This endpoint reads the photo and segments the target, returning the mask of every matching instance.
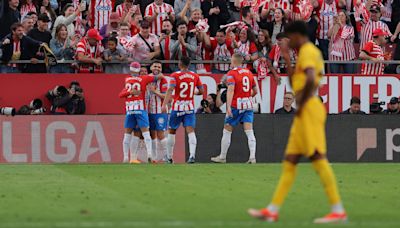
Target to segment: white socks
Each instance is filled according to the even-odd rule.
[[[342,203],[338,203],[331,206],[331,211],[334,213],[344,213],[345,211],[343,206]]]
[[[256,147],[256,139],[254,135],[254,131],[252,130],[245,130],[246,136],[247,134],[248,141],[248,145],[250,152],[250,159],[255,159]]]
[[[225,129],[223,129],[223,135],[221,141],[221,147],[220,158],[222,159],[226,159],[227,153],[231,142],[231,138],[232,132],[229,131]]]
[[[132,136],[133,135],[125,133],[124,135],[123,142],[123,157],[124,161],[129,159],[129,149]]]
[[[272,204],[271,204],[267,206],[267,208],[270,212],[274,213],[278,213],[280,208],[278,208],[280,207]]]
[[[189,147],[190,157],[196,158],[195,157],[197,143],[197,139],[196,136],[194,132],[192,132],[188,134],[188,139]]]
[[[175,134],[168,134],[167,141],[167,158],[169,159],[173,159],[173,154],[175,143]]]
[[[160,155],[158,156],[162,156],[161,158],[166,155],[167,155],[166,148],[167,150],[167,138],[165,138],[161,140],[158,140],[158,142],[157,153]]]
[[[157,148],[158,150],[157,144],[158,140],[156,139],[152,139],[152,151],[151,155],[153,160],[157,160],[157,151],[158,153]]]
[[[131,160],[137,160],[138,155],[138,151],[137,151],[138,149],[140,138],[135,136],[132,136],[130,144]]]
[[[152,158],[152,140],[150,134],[150,132],[148,131],[146,132],[142,132],[142,133],[144,140],[148,156],[148,158]]]

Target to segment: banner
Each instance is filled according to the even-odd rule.
[[[0,163],[121,163],[123,159],[122,142],[124,134],[124,130],[123,125],[125,116],[120,115],[94,116],[87,115],[83,116],[20,116],[12,117],[0,116]],[[184,151],[185,147],[184,138],[184,131],[180,128],[177,132],[174,159],[177,162],[185,162]],[[144,152],[138,155],[141,160],[146,161],[148,155]],[[163,159],[161,155],[156,159]]]
[[[119,74],[2,74],[0,78],[0,107],[11,106],[17,109],[23,105],[28,104],[35,98],[40,98],[45,102],[45,107],[49,110],[50,104],[44,96],[48,90],[52,89],[57,85],[69,86],[70,82],[75,80],[78,81],[83,89],[86,103],[86,114],[124,114],[124,100],[117,97],[119,93],[124,88],[124,80],[127,75]],[[361,100],[361,110],[368,113],[370,104],[374,93],[379,94],[379,100],[387,103],[393,96],[400,97],[400,75],[360,76],[362,75],[326,75],[322,80],[318,93],[322,98],[329,113],[339,113],[349,108],[351,96],[359,96]],[[261,113],[271,113],[283,106],[283,99],[285,91],[291,91],[289,83],[288,77],[282,75],[282,84],[278,86],[271,77],[267,77],[259,82],[261,101],[259,101]],[[201,75],[201,79],[205,87],[206,94],[216,93],[217,87],[223,75],[214,75]],[[195,97],[196,107],[200,107],[200,102],[206,95]]]
[[[344,115],[329,115],[327,119],[326,131],[327,147],[327,153],[328,157],[331,162],[400,162],[400,127],[399,116],[395,115]],[[282,115],[256,114],[254,120],[254,131],[257,142],[256,156],[257,162],[281,162],[284,157],[284,153],[287,143],[291,124],[294,115]],[[196,162],[202,162],[209,163],[212,157],[219,155],[225,115],[221,114],[217,114],[209,115],[205,114],[203,115],[197,115],[197,125],[196,132],[198,144],[197,149]],[[245,163],[249,158],[249,150],[247,142],[247,138],[241,126],[237,126],[232,136],[230,147],[227,156],[227,162],[234,162]],[[210,134],[210,129],[213,129],[212,134]]]

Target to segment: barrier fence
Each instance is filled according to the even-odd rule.
[[[122,163],[122,151],[123,125],[124,115],[86,115],[84,116],[22,116],[10,117],[0,116],[0,163]],[[397,116],[369,115],[329,115],[327,121],[327,135],[328,157],[333,162],[400,162],[400,123]],[[286,145],[293,116],[289,115],[279,115],[255,114],[254,130],[257,141],[257,162],[281,162]],[[197,151],[196,158],[197,162],[210,162],[210,158],[219,154],[224,118],[223,114],[207,115],[197,115],[197,126],[196,130],[197,142]],[[227,158],[228,162],[246,162],[249,156],[249,151],[247,145],[247,138],[239,125],[232,135],[232,141]],[[182,163],[188,155],[188,145],[181,127],[177,134],[174,158],[177,163]]]
[[[2,74],[0,77],[0,107],[10,106],[18,108],[29,103],[35,98],[41,98],[45,103],[45,107],[49,110],[50,105],[44,96],[47,91],[52,89],[58,85],[68,86],[70,82],[74,80],[79,81],[83,89],[86,102],[86,114],[124,114],[124,100],[117,97],[119,93],[124,87],[124,80],[127,75],[121,74]],[[361,110],[369,113],[369,105],[373,100],[373,94],[379,94],[379,101],[389,102],[390,97],[400,97],[400,75],[383,75],[377,76],[334,74],[328,74],[322,79],[318,94],[322,98],[329,113],[339,113],[349,108],[351,96],[359,96],[361,100]],[[285,91],[291,91],[288,78],[282,75],[281,85],[276,85],[275,81],[269,77],[258,80],[260,94],[257,98],[260,113],[270,113],[282,107],[283,103],[283,98]],[[217,93],[217,87],[223,75],[219,74],[202,74],[201,79],[204,85],[206,94]],[[200,107],[200,102],[206,95],[195,97],[196,107]]]

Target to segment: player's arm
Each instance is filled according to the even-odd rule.
[[[267,66],[268,68],[271,72],[275,81],[278,84],[276,85],[280,85],[281,83],[281,78],[278,73],[274,66],[273,67],[272,62],[268,57],[267,60]]]
[[[131,95],[139,95],[141,92],[137,90],[133,89],[129,90],[125,88],[119,93],[119,97],[121,98],[125,98]]]
[[[297,114],[298,115],[300,115],[303,107],[307,100],[312,97],[315,90],[315,75],[316,73],[314,68],[306,68],[304,71],[304,72],[306,76],[306,80],[304,88],[296,95],[296,103],[298,107]]]
[[[231,107],[234,93],[235,85],[233,84],[229,84],[227,89],[227,93],[226,112],[228,116],[232,116],[232,112]]]
[[[167,106],[170,102],[172,96],[172,92],[174,91],[175,86],[171,86],[171,84],[167,91],[165,95],[165,98],[162,105],[162,112],[165,113],[167,112]]]
[[[251,96],[254,97],[258,94],[258,89],[257,84],[254,83],[252,88],[252,92]]]

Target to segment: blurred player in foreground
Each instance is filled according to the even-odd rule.
[[[218,163],[226,163],[226,156],[231,142],[231,138],[233,127],[237,126],[239,123],[243,123],[243,127],[248,139],[248,144],[250,152],[250,156],[247,163],[252,164],[256,163],[255,152],[256,154],[256,139],[254,135],[253,126],[254,113],[253,108],[253,97],[257,94],[258,90],[253,75],[249,69],[239,67],[243,65],[243,58],[237,54],[233,54],[231,61],[231,65],[233,69],[227,73],[227,84],[228,88],[227,97],[227,107],[224,130],[223,131],[223,136],[221,140],[221,152],[219,156],[211,158],[211,161]]]
[[[158,79],[157,81],[149,85],[149,102],[148,106],[150,126],[150,132],[152,140],[152,158],[157,161],[157,154],[161,154],[165,155],[166,153],[167,140],[164,133],[167,129],[168,114],[162,112],[162,103],[165,98],[165,94],[168,88],[168,84],[167,80],[163,77]],[[152,75],[157,76],[162,75],[162,65],[160,61],[155,61],[151,64],[150,68]]]
[[[266,208],[259,210],[249,208],[248,213],[253,217],[272,222],[277,221],[279,210],[295,179],[297,164],[302,156],[306,157],[311,160],[313,167],[320,177],[331,206],[331,213],[322,218],[315,219],[313,223],[327,223],[342,222],[347,220],[347,216],[341,201],[338,190],[335,177],[326,157],[326,142],[325,133],[326,111],[324,106],[319,98],[314,95],[318,87],[320,81],[324,74],[324,64],[321,52],[308,40],[307,33],[307,26],[304,22],[296,21],[288,25],[285,31],[290,39],[285,41],[281,49],[282,55],[288,67],[288,73],[291,85],[295,94],[298,110],[292,125],[283,163],[283,171],[278,185],[273,196],[272,201]],[[289,51],[289,47],[299,50],[299,55],[294,70],[291,66]]]
[[[171,98],[173,90],[175,92],[174,99],[172,103],[172,109],[169,122],[169,132],[167,142],[167,163],[173,163],[173,153],[175,142],[175,137],[176,131],[182,122],[188,135],[188,139],[190,156],[187,163],[194,163],[197,143],[197,139],[195,133],[195,128],[196,122],[194,100],[194,95],[202,95],[204,90],[199,75],[188,70],[190,63],[190,58],[183,56],[179,62],[179,71],[172,74],[168,89],[162,107],[163,113],[167,113],[167,105]],[[197,86],[198,92],[194,91]]]
[[[145,143],[148,156],[148,162],[151,163],[152,159],[151,153],[152,149],[152,142],[149,130],[149,118],[146,109],[145,94],[147,85],[153,82],[157,82],[158,79],[164,77],[161,75],[157,76],[139,75],[140,69],[140,63],[134,62],[130,65],[131,77],[126,78],[125,83],[125,88],[120,92],[119,97],[126,99],[126,112],[125,127],[126,131],[123,142],[124,162],[127,160],[127,152],[130,144],[131,156],[131,163],[141,163],[137,158],[137,150],[139,142],[140,132],[141,130]],[[129,137],[133,130],[134,132],[134,137]]]

